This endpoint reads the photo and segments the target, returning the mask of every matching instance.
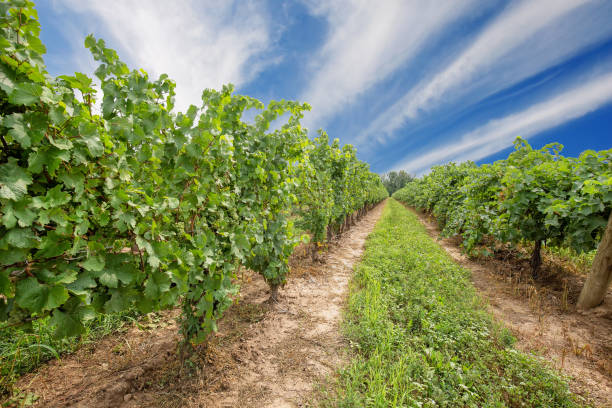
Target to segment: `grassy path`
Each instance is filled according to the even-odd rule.
[[[510,333],[496,324],[486,311],[469,280],[469,272],[455,263],[428,235],[416,216],[394,200],[390,199],[377,226],[368,239],[362,260],[356,271],[351,290],[345,327],[351,346],[356,352],[353,361],[342,371],[336,390],[327,396],[327,405],[346,407],[431,407],[436,406],[501,407],[505,406],[570,407],[583,405],[578,398],[569,392],[567,384],[540,361],[515,350],[512,346],[514,340]]]

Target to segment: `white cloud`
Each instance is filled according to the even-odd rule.
[[[312,1],[308,3],[313,13],[325,17],[329,22],[330,31],[326,42],[311,65],[312,79],[300,99],[309,102],[313,107],[313,112],[307,115],[306,122],[321,127],[323,121],[342,109],[346,103],[350,103],[363,92],[388,76],[416,55],[430,40],[444,31],[452,23],[472,10],[473,0],[422,1],[390,0],[375,2],[355,0],[332,1]]]
[[[166,72],[177,84],[177,108],[184,109],[190,104],[199,104],[203,88],[219,88],[224,84],[231,82],[238,86],[249,81],[274,59],[261,58],[271,47],[271,27],[263,8],[251,1],[222,1],[210,0],[204,1],[186,0],[182,1],[150,0],[145,1],[131,0],[86,1],[72,0],[57,0],[55,7],[69,9],[77,12],[91,24],[96,24],[113,37],[106,42],[120,45],[118,52],[123,59],[128,61],[133,68],[143,68],[155,77]],[[78,40],[82,44],[85,32]]]
[[[423,111],[429,111],[443,104],[465,100],[471,104],[521,81],[549,67],[559,63],[587,47],[612,35],[612,27],[609,23],[612,13],[611,6],[600,1],[576,0],[550,1],[544,0],[525,0],[519,3],[513,3],[485,28],[465,50],[433,76],[425,79],[375,119],[357,140],[363,142],[367,139],[383,143],[408,120],[418,118]]]
[[[450,161],[458,162],[481,159],[510,146],[518,135],[527,138],[545,130],[550,129],[582,116],[599,108],[612,101],[612,72],[597,77],[563,92],[546,101],[538,103],[523,111],[490,121],[486,124],[462,136],[458,142],[452,143],[445,143],[444,146],[406,159],[400,165],[394,166],[396,170],[403,169],[416,174],[421,174],[432,166]]]

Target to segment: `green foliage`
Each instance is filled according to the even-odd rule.
[[[45,49],[39,39],[40,28],[32,2],[11,0],[0,2],[0,109],[0,143],[0,322],[10,325],[46,318],[58,337],[78,335],[85,331],[85,323],[98,313],[115,313],[133,308],[142,313],[182,305],[181,330],[186,342],[203,342],[238,289],[231,280],[239,264],[260,273],[273,288],[285,283],[290,253],[297,242],[289,212],[300,196],[314,202],[309,183],[335,181],[332,189],[327,191],[331,212],[325,222],[335,221],[375,200],[371,187],[381,187],[380,182],[356,157],[353,147],[334,145],[329,162],[309,163],[309,151],[316,149],[299,123],[308,105],[289,101],[271,102],[266,106],[251,97],[234,94],[232,85],[219,90],[203,90],[201,104],[189,107],[186,112],[174,113],[174,82],[165,75],[153,80],[144,70],[131,70],[105,42],[88,35],[84,42],[99,65],[95,72],[100,86],[81,72],[53,78],[46,72],[42,57]],[[251,109],[260,112],[253,123],[242,121],[243,114]],[[279,128],[271,129],[271,123],[283,117],[288,119]]]
[[[415,178],[402,169],[398,172],[394,171],[381,175],[381,179],[385,187],[390,195],[402,188],[408,183]]]
[[[454,263],[443,250],[430,238],[417,218],[394,200],[389,200],[381,219],[368,239],[364,256],[357,267],[348,306],[346,330],[351,345],[356,354],[351,363],[342,371],[335,393],[328,402],[329,406],[350,407],[438,407],[495,407],[510,406],[575,407],[581,404],[570,392],[566,382],[536,358],[524,354],[512,348],[513,338],[507,331],[494,323],[470,283],[469,272]]]
[[[435,166],[429,174],[408,184],[405,188],[395,193],[394,197],[403,202],[434,214],[448,235],[463,234],[465,247],[470,250],[488,234],[504,242],[541,241],[551,246],[570,248],[576,252],[591,251],[596,248],[606,226],[609,214],[612,209],[612,150],[596,152],[586,150],[577,159],[561,156],[562,145],[554,143],[535,151],[524,139],[518,138],[515,143],[516,150],[505,160],[480,166],[470,163]]]
[[[329,144],[329,136],[320,130],[319,136],[314,139],[308,152],[308,159],[300,163],[299,173],[300,181],[303,186],[299,193],[296,208],[299,217],[298,228],[311,233],[312,242],[324,242],[326,238],[326,230],[332,219],[333,208],[337,205],[334,200],[334,189],[331,170],[333,161],[337,154]]]
[[[322,243],[329,239],[332,229],[338,230],[348,217],[353,216],[356,212],[360,213],[388,196],[379,176],[369,171],[369,165],[356,159],[356,152],[353,146],[347,145],[340,148],[338,139],[333,140],[330,145],[329,135],[319,130],[319,134],[308,147],[306,160],[300,163],[298,173],[301,187],[298,191],[298,202],[296,206],[300,228],[311,233],[313,242]]]

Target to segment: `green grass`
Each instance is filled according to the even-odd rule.
[[[395,200],[390,199],[377,226],[368,239],[363,259],[357,268],[351,291],[345,325],[346,334],[355,353],[352,362],[341,372],[336,388],[325,396],[323,405],[345,407],[571,407],[582,405],[579,398],[570,393],[567,383],[541,361],[512,349],[513,337],[486,312],[469,279],[469,272],[454,263],[428,235],[416,217]]]
[[[53,329],[48,324],[46,319],[33,322],[31,329],[26,331],[18,327],[0,329],[0,396],[12,393],[15,381],[23,374],[31,371],[50,359],[58,358],[83,346],[92,343],[106,335],[115,332],[127,322],[134,321],[138,314],[135,310],[120,313],[100,315],[86,324],[86,331],[78,337],[59,339],[53,338]]]
[[[574,272],[585,276],[589,274],[591,269],[597,250],[579,253],[570,248],[558,247],[547,247],[543,248],[543,252],[552,258],[558,261],[566,266],[566,268]]]

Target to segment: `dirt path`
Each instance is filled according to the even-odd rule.
[[[304,259],[293,272],[286,287],[280,291],[280,302],[270,305],[264,302],[268,297],[267,286],[258,275],[246,273],[239,301],[227,311],[219,326],[219,333],[186,364],[182,366],[174,353],[178,339],[174,311],[159,314],[149,322],[128,329],[125,333],[111,336],[60,361],[55,361],[22,378],[17,386],[26,393],[33,393],[39,397],[36,405],[48,407],[295,407],[307,405],[316,385],[322,382],[347,360],[346,347],[340,330],[341,312],[345,302],[353,266],[362,254],[365,240],[379,218],[383,207],[381,203],[341,237],[325,256],[325,263],[311,263]]]
[[[492,261],[485,263],[469,259],[461,252],[456,239],[441,238],[436,223],[425,215],[408,208],[418,216],[428,232],[451,257],[458,263],[472,271],[472,280],[476,288],[488,302],[489,310],[512,331],[518,340],[516,347],[523,351],[530,352],[544,357],[554,366],[572,377],[571,386],[573,392],[589,398],[599,407],[612,407],[612,299],[612,294],[608,293],[605,304],[586,314],[581,314],[574,311],[570,304],[565,311],[560,310],[561,301],[555,297],[559,295],[546,290],[546,285],[541,286],[525,283],[510,282],[502,272],[503,264]]]

